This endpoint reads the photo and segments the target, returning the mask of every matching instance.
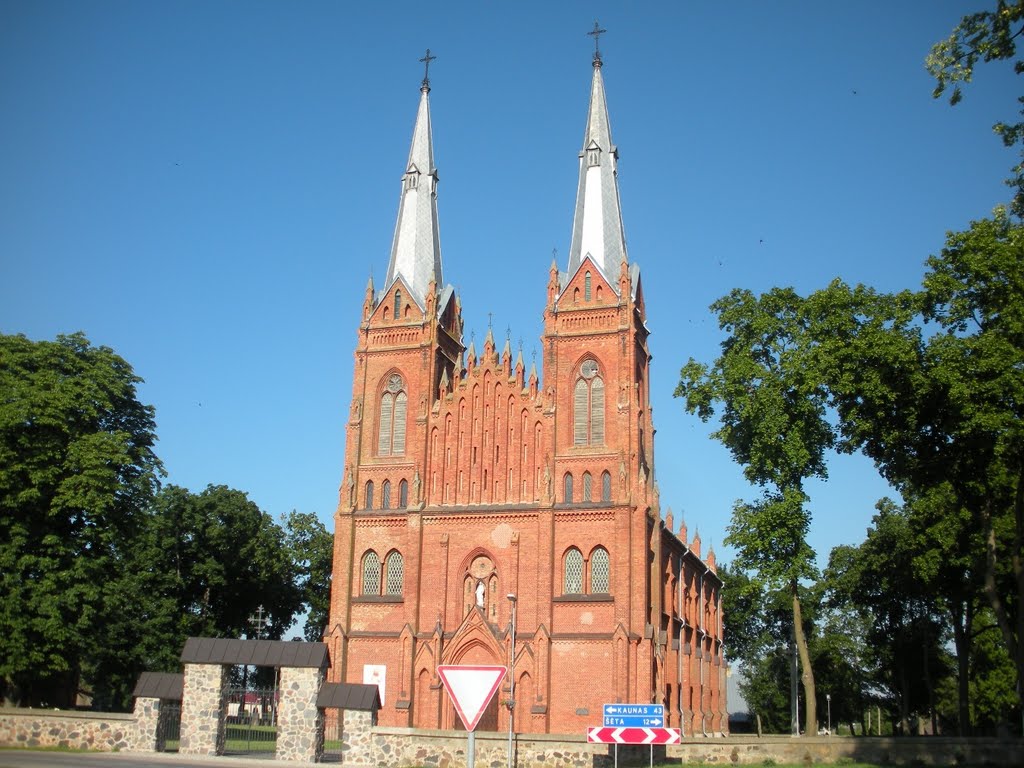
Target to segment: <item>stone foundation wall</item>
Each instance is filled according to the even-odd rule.
[[[686,766],[695,763],[715,765],[763,765],[766,760],[793,765],[829,764],[854,761],[891,765],[963,765],[1024,766],[1024,740],[966,739],[937,737],[877,738],[804,737],[797,740],[786,736],[767,737],[739,736],[735,737],[686,739],[683,744],[654,748],[654,764]],[[352,766],[407,765],[438,765],[454,768],[466,767],[468,739],[466,733],[383,727],[358,728],[346,718],[342,764]],[[514,742],[515,768],[613,768],[615,755],[613,745],[587,744],[583,737],[575,738],[564,735],[519,735]],[[475,765],[506,765],[508,748],[507,733],[481,732],[476,734]],[[618,761],[648,764],[650,747],[619,747]]]
[[[73,749],[108,751],[132,750],[136,735],[136,718],[131,714],[98,713],[90,714],[72,711],[28,709],[0,709],[0,745],[12,747],[59,747]]]

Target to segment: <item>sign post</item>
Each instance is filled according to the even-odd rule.
[[[440,678],[453,703],[456,710],[467,731],[468,736],[467,757],[467,768],[474,768],[475,758],[475,729],[479,722],[483,713],[498,689],[507,671],[506,666],[456,665],[438,665],[437,670]]]

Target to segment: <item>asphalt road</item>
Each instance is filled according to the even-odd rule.
[[[190,758],[173,754],[152,754],[31,751],[0,749],[0,768],[108,768],[180,768],[202,766],[208,768],[271,768],[277,764],[270,757],[259,759],[227,756],[212,758]],[[287,762],[288,768],[321,768],[321,764]]]

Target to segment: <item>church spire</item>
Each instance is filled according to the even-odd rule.
[[[612,142],[608,112],[602,76],[603,61],[597,44],[599,35],[604,32],[595,21],[595,30],[589,33],[595,38],[591,92],[587,123],[579,163],[579,180],[568,268],[568,278],[574,274],[585,257],[589,254],[611,285],[617,286],[613,278],[622,260],[627,259],[624,232],[621,217],[616,167],[618,156],[617,149]]]
[[[429,77],[425,74],[420,90],[421,94],[407,165],[402,178],[402,188],[394,237],[387,274],[383,289],[388,292],[399,275],[404,280],[414,299],[422,309],[426,306],[426,296],[430,282],[434,281],[437,286],[443,286],[436,195],[438,176],[433,160],[432,138],[428,95],[430,91]],[[435,59],[428,49],[425,57],[419,61],[425,62],[425,72],[429,73],[429,63]]]

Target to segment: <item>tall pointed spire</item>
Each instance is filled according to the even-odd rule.
[[[402,178],[402,190],[391,254],[383,290],[388,292],[399,275],[405,281],[414,299],[422,309],[427,305],[425,299],[431,280],[438,286],[443,286],[436,195],[438,176],[433,160],[432,137],[428,95],[430,91],[429,79],[426,73],[421,86],[421,95],[407,165]],[[423,61],[428,71],[430,61],[434,59],[428,49]]]
[[[568,268],[568,278],[574,274],[585,257],[589,254],[611,285],[617,289],[616,281],[611,278],[617,274],[620,263],[627,258],[617,182],[617,149],[612,142],[609,117],[601,72],[603,61],[597,45],[598,36],[604,32],[595,21],[595,30],[589,34],[595,37],[595,48],[590,102],[586,129],[579,158],[579,180]]]

